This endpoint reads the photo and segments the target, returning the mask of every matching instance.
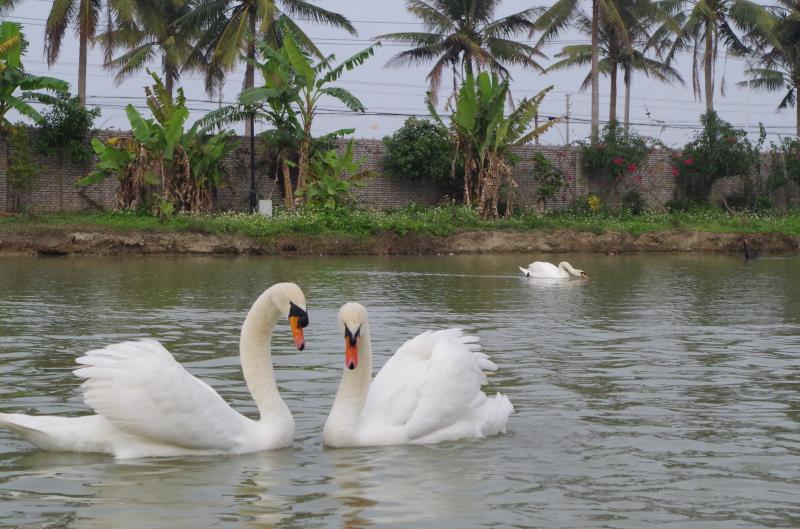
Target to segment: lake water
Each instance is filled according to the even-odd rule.
[[[0,260],[0,411],[72,415],[85,414],[72,364],[83,351],[116,341],[149,336],[160,339],[189,370],[216,388],[237,409],[253,417],[255,409],[239,373],[237,341],[240,324],[253,299],[273,282],[290,280],[299,283],[308,297],[310,319],[305,352],[294,351],[287,324],[279,324],[273,342],[279,385],[298,425],[293,448],[240,456],[115,461],[107,456],[43,453],[3,429],[0,435],[0,526],[24,528],[147,528],[388,527],[693,528],[800,527],[800,258],[764,259],[745,264],[736,256],[653,255],[612,257],[572,254],[568,259],[591,274],[591,281],[537,282],[523,278],[516,268],[537,256],[479,256],[355,258],[7,258]],[[516,407],[506,436],[427,447],[322,449],[321,429],[338,384],[343,364],[343,340],[335,323],[339,305],[353,299],[369,309],[377,367],[404,341],[424,330],[459,326],[478,336],[499,367],[486,392],[506,392]]]

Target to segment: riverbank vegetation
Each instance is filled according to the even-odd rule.
[[[390,232],[400,235],[413,234],[443,236],[461,231],[482,230],[569,230],[595,233],[616,232],[638,235],[649,232],[674,231],[725,233],[778,233],[795,236],[800,235],[800,211],[795,210],[781,215],[765,212],[728,212],[717,209],[704,208],[671,212],[647,212],[637,215],[627,212],[616,213],[603,211],[595,213],[571,211],[541,214],[529,210],[504,219],[486,220],[473,209],[458,204],[427,208],[412,206],[402,209],[380,212],[346,209],[336,211],[307,209],[281,212],[274,217],[239,213],[222,213],[210,215],[180,214],[161,219],[128,211],[92,213],[59,213],[38,215],[22,214],[0,218],[0,232],[79,230],[194,232],[214,234],[233,234],[256,238],[296,234],[315,236],[364,236]]]

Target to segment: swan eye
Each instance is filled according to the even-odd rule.
[[[351,333],[350,329],[349,328],[345,326],[345,336],[346,340],[348,340],[351,346],[355,346],[357,344],[357,340],[360,334],[360,327],[356,331],[355,333]]]
[[[290,302],[290,306],[289,317],[298,317],[298,324],[300,328],[304,328],[308,326],[309,320],[307,312],[296,305],[292,302]]]

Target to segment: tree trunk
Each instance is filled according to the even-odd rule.
[[[173,98],[174,84],[174,79],[172,74],[168,70],[165,74],[165,87],[171,100]]]
[[[799,139],[800,137],[800,101],[795,100],[796,114],[796,133]],[[795,92],[796,94],[800,93],[800,86],[796,86],[795,88]]]
[[[82,106],[86,106],[86,87],[87,67],[88,45],[89,36],[88,31],[88,20],[80,19],[79,38],[78,93],[79,101]],[[89,0],[85,0],[80,7],[82,16],[86,11],[85,7],[83,3]]]
[[[286,158],[285,159],[286,153],[281,156],[281,164],[283,176],[284,193],[285,207],[290,210],[294,208],[294,201],[291,178],[290,167]]]
[[[624,99],[625,97],[624,108],[624,128],[626,132],[629,130],[630,107],[631,89],[631,85],[632,81],[630,68],[624,68],[624,78],[625,92]]]
[[[246,55],[248,60],[246,65],[243,89],[254,88],[255,73],[252,61],[255,61],[256,17],[256,13],[252,7],[248,13],[249,40],[247,46],[247,51]],[[248,120],[245,124],[245,136],[251,136],[255,133]]]
[[[609,116],[609,124],[615,124],[617,119],[616,113],[617,103],[617,76],[618,66],[616,62],[612,60],[610,67],[610,93]]]
[[[304,133],[303,138],[300,144],[299,153],[297,190],[304,190],[306,186],[307,177],[309,162],[312,137],[311,136],[311,120],[309,119],[304,124]]]
[[[591,36],[591,115],[591,141],[596,143],[599,133],[599,67],[598,63],[599,51],[599,0],[592,0],[592,7]]]
[[[713,78],[713,34],[709,25],[706,30],[706,37],[705,35],[706,47],[704,61],[705,89],[706,105],[706,112],[709,113],[714,111],[713,102],[714,93]]]

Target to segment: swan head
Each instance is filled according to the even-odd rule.
[[[308,324],[309,320],[306,308],[306,302],[305,297],[301,289],[295,283],[279,283],[270,288],[271,300],[281,314],[288,318],[292,332],[295,345],[299,350],[303,350],[305,346],[303,330]]]
[[[367,319],[366,309],[360,303],[350,302],[342,306],[339,312],[339,323],[344,332],[345,342],[345,365],[347,369],[354,370],[358,365],[358,348],[361,335],[362,326],[366,323]]]

